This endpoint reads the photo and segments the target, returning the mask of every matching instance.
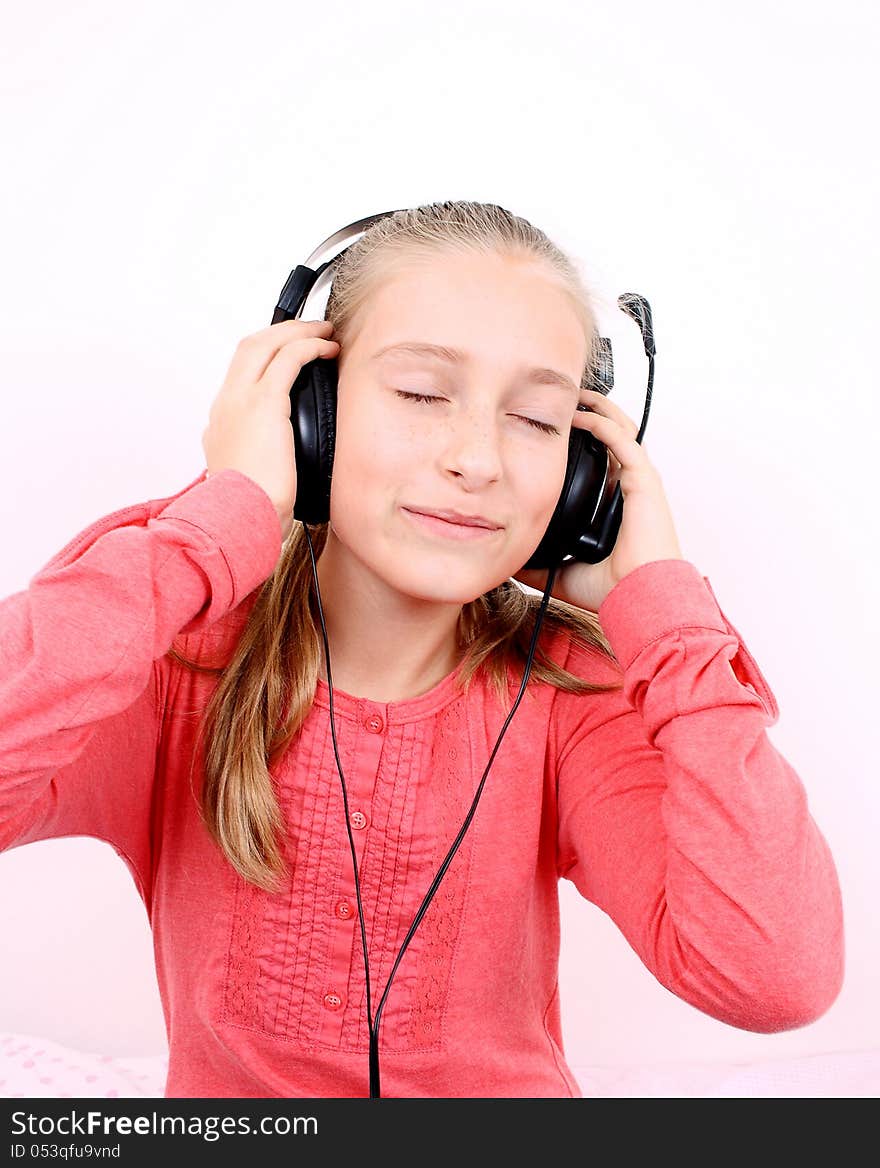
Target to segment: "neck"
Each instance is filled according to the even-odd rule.
[[[462,605],[417,599],[392,589],[348,554],[340,555],[331,533],[318,561],[318,579],[330,653],[330,666],[333,688],[354,696],[385,702],[405,700],[429,691],[457,667],[463,655],[458,645],[458,624]],[[318,676],[328,683],[325,661]]]

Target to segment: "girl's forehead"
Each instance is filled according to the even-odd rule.
[[[527,274],[496,278],[488,281],[446,278],[437,273],[409,272],[383,283],[362,303],[360,326],[371,357],[381,348],[394,344],[421,343],[461,350],[490,330],[514,342],[555,346],[582,342],[583,325],[569,294],[553,281]]]

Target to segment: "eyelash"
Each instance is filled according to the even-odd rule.
[[[428,395],[408,392],[399,390],[394,391],[400,398],[422,402],[437,402],[445,400],[437,395]],[[559,431],[556,426],[518,415],[513,415],[536,429],[544,433],[558,435]]]

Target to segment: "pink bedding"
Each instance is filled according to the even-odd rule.
[[[571,1064],[585,1097],[880,1097],[880,1048],[854,1051],[835,1051],[781,1060],[716,1063],[665,1063],[636,1067]],[[167,1055],[121,1057],[73,1049],[39,1037],[15,1033],[0,1033],[0,1097],[109,1097],[163,1097]]]

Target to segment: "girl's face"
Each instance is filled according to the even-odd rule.
[[[340,348],[337,424],[328,539],[337,541],[332,553],[352,555],[395,591],[416,599],[455,604],[467,603],[503,582],[523,566],[542,538],[563,488],[570,431],[587,353],[587,337],[568,298],[537,264],[491,255],[455,255],[400,268],[370,297],[351,342]],[[493,530],[479,530],[476,538],[462,538],[462,527],[416,519],[411,511],[451,511],[488,520]],[[403,343],[440,346],[460,353],[458,359],[400,348]]]

